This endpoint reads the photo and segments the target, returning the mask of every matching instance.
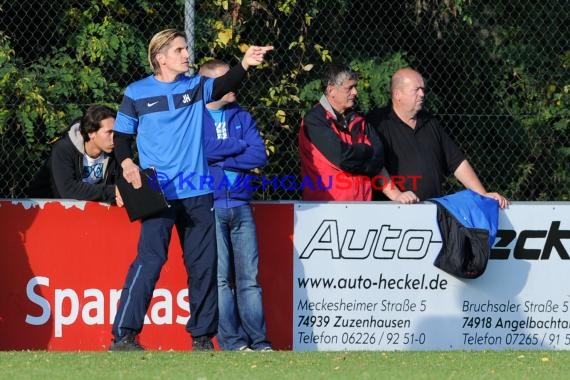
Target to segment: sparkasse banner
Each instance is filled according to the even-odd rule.
[[[570,246],[570,203],[516,203],[499,213],[499,230],[486,272],[475,280],[458,279],[434,267],[433,262],[442,244],[435,219],[436,206],[432,204],[400,205],[387,202],[369,203],[257,202],[253,205],[259,244],[259,274],[269,339],[277,350],[333,350],[546,349],[567,350],[570,346],[570,287],[567,283]],[[127,267],[135,256],[140,223],[130,223],[124,209],[94,202],[25,200],[0,200],[0,254],[4,263],[0,268],[0,350],[100,351],[109,348],[111,327]],[[168,260],[164,267],[145,320],[140,342],[149,350],[191,350],[191,341],[183,326],[189,316],[186,282],[177,235],[174,230]]]
[[[140,222],[130,222],[124,209],[106,204],[65,200],[0,200],[0,254],[3,262],[0,268],[0,350],[100,351],[107,350],[111,342],[111,329],[126,272],[136,253]],[[259,276],[263,291],[269,337],[276,349],[291,349],[291,299],[293,211],[290,204],[253,205],[259,235],[269,237],[260,240]],[[185,330],[185,325],[190,315],[187,283],[178,236],[174,228],[167,262],[163,268],[145,319],[140,343],[148,350],[191,350],[191,337]],[[274,268],[280,268],[278,278],[274,273]]]
[[[347,204],[295,204],[293,294],[293,348],[300,351],[321,350],[426,350],[471,349],[570,349],[570,286],[567,280],[570,269],[570,204],[516,204],[500,212],[498,235],[485,273],[477,279],[459,279],[440,270],[433,265],[442,243],[436,220],[436,206],[432,204],[412,205],[348,203]]]

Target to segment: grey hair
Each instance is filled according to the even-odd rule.
[[[348,65],[342,64],[330,64],[327,68],[324,74],[321,79],[321,88],[324,94],[329,84],[334,86],[342,84],[345,80],[358,80],[358,74],[351,69]]]

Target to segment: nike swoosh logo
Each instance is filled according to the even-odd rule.
[[[158,101],[152,103],[148,102],[147,104],[147,107],[151,107],[158,103]]]

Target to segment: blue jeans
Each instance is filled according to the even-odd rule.
[[[272,346],[266,337],[266,327],[263,309],[261,288],[257,281],[258,271],[258,249],[255,224],[250,205],[247,204],[231,208],[216,208],[215,212],[218,253],[218,299],[219,315],[218,342],[223,350],[236,350],[245,346],[257,350]]]

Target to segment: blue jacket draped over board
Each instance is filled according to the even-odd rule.
[[[464,278],[476,278],[484,273],[490,256],[490,251],[497,233],[499,207],[497,201],[468,189],[446,196],[429,199],[437,205],[437,221],[442,237],[443,245],[434,263],[435,266],[453,275]]]

